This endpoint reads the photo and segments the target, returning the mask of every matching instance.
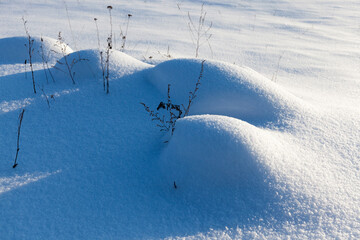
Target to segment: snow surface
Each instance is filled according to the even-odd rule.
[[[29,44],[27,37],[11,37],[7,38],[2,38],[0,41],[0,45],[2,50],[0,54],[0,64],[16,64],[20,63],[24,64],[24,60],[29,58],[28,53]],[[43,63],[42,56],[42,47],[44,53],[43,57],[49,61],[59,59],[62,55],[61,47],[66,45],[65,44],[54,39],[46,37],[32,37],[33,42],[32,47],[32,63]],[[70,47],[66,47],[64,54],[68,54],[74,51]]]
[[[0,239],[360,239],[360,89],[360,6],[356,0],[306,1],[302,0],[252,1],[172,1],[126,1],[72,0],[63,1],[43,0],[0,0]],[[206,59],[201,84],[188,116],[177,121],[173,135],[162,133],[140,103],[146,103],[152,110],[167,98],[167,87],[170,83],[172,103],[186,105],[190,91],[194,90],[203,59]],[[207,13],[205,24],[213,23],[210,42],[200,46],[200,59],[193,59],[195,51],[188,28],[188,10],[193,20],[199,17],[202,2]],[[106,47],[106,39],[110,31],[107,5],[112,5],[114,44],[110,57],[110,94],[104,94],[102,82],[102,70],[94,18],[98,19],[101,50]],[[29,32],[34,40],[34,72],[38,94],[33,94],[30,67],[23,64],[27,57],[26,40],[22,16],[28,21]],[[16,147],[19,112],[26,108],[21,131],[18,167],[12,168]],[[65,56],[69,62],[82,58],[73,68],[76,84],[72,82],[64,67]],[[54,80],[47,79],[41,55],[41,39]],[[127,13],[131,13],[125,51],[120,53],[121,40],[120,30],[126,31]],[[67,45],[64,57],[56,39],[60,30]]]
[[[103,73],[102,68],[103,66],[105,68],[105,63],[101,66],[101,58],[98,50],[84,50],[75,52],[66,56],[68,62],[73,63],[71,62],[77,61],[81,59],[78,63],[77,62],[71,70],[76,73],[75,76],[77,80],[86,81],[90,79],[98,80],[102,80]],[[151,67],[151,65],[142,62],[130,56],[118,51],[111,51],[109,61],[109,79],[115,79],[120,78],[133,73],[140,70]],[[60,70],[56,72],[58,78],[62,79],[66,79],[66,77],[69,77],[65,63],[64,57],[58,61],[54,67]],[[105,60],[105,52],[103,56]],[[106,74],[106,69],[105,69],[104,74]]]
[[[203,64],[206,75],[206,79],[201,82],[201,91],[197,94],[198,98],[192,109],[192,114],[213,114],[230,116],[245,120],[256,125],[263,125],[267,123],[278,123],[285,122],[289,115],[300,114],[302,109],[306,108],[306,104],[273,82],[247,67],[239,67],[235,65],[221,62],[216,62],[209,60]],[[170,84],[170,91],[173,102],[178,103],[187,103],[190,91],[194,91],[194,79],[197,79],[200,73],[199,67],[201,64],[201,60],[177,59],[164,62],[156,66],[149,74],[149,79],[163,94],[163,98],[167,98],[168,84]]]

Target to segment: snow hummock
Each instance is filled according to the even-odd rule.
[[[213,114],[229,116],[244,120],[256,125],[264,125],[271,122],[280,124],[293,114],[300,114],[308,105],[273,82],[251,69],[247,67],[216,61],[208,60],[204,62],[204,71],[206,74],[206,78],[200,80],[201,86],[198,92],[196,101],[192,108],[192,114]],[[148,74],[149,81],[156,86],[161,92],[165,99],[167,95],[167,85],[170,84],[171,90],[170,94],[173,102],[180,104],[188,102],[189,92],[194,91],[196,82],[199,76],[201,67],[201,60],[187,59],[176,59],[174,60],[166,61],[158,65]]]
[[[82,80],[90,80],[88,79],[96,80],[103,79],[103,73],[105,78],[107,73],[106,64],[107,59],[106,52],[102,52],[102,62],[101,64],[100,50],[81,50],[62,57],[54,67],[58,70],[59,78],[68,76],[68,70],[66,65],[66,61],[67,61],[71,68],[72,72],[75,72],[75,78]],[[122,77],[153,66],[142,62],[126,54],[116,50],[111,50],[109,53],[109,79],[114,79]],[[65,61],[65,57],[68,59]]]
[[[64,43],[52,38],[46,37],[30,37],[33,42],[32,47],[32,61],[34,64],[43,62],[43,59],[47,61],[51,64],[55,63],[55,61],[61,58],[64,54],[68,54],[74,52],[71,48]],[[0,39],[0,64],[24,64],[26,59],[29,65],[29,43],[28,37],[10,37]],[[61,49],[65,49],[63,53]]]

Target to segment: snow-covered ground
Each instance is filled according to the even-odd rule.
[[[357,0],[307,1],[303,0],[209,1],[140,0],[126,1],[73,0],[0,0],[0,239],[360,239],[360,89],[360,5]],[[194,91],[204,59],[202,77],[188,116],[177,120],[173,134],[162,132],[141,103],[155,110],[160,102],[166,101],[169,83],[172,103],[187,106],[190,91]],[[111,11],[114,49],[110,51],[109,72],[110,79],[109,94],[104,93],[95,17],[98,25],[101,49],[106,49],[106,40],[110,33],[108,5],[114,7]],[[189,14],[196,26],[203,2],[206,15],[203,27],[211,27],[208,33],[212,35],[208,42],[203,35],[198,58],[194,58],[196,51],[189,28]],[[28,57],[27,42],[22,17],[27,20],[28,30],[34,41],[33,63],[37,94],[33,93],[33,86]],[[18,167],[12,168],[15,156],[18,130],[18,115],[25,108],[21,129]],[[121,32],[125,32],[128,26],[125,50],[121,51]],[[65,62],[77,62],[72,69],[74,85]],[[56,41],[60,31],[66,45]],[[43,50],[50,69],[42,61]],[[160,109],[160,115],[168,113]]]

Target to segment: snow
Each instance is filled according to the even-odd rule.
[[[98,80],[100,79],[102,81],[103,72],[101,67],[105,68],[105,61],[103,67],[101,63],[99,50],[83,50],[81,51],[75,52],[66,56],[68,63],[77,62],[72,69],[79,77],[75,77],[80,80],[87,81],[90,79]],[[109,77],[112,79],[120,78],[126,75],[129,75],[135,72],[151,67],[151,65],[142,62],[134,58],[119,51],[110,51],[109,66],[109,70],[110,72]],[[60,74],[59,78],[64,78],[69,77],[68,71],[65,64],[65,60],[63,57],[54,67],[60,70],[56,74]],[[103,56],[104,62],[106,58],[106,55],[104,52]],[[106,74],[106,68],[103,73]],[[78,59],[82,59],[79,62]]]
[[[300,0],[256,1],[156,1],[106,2],[95,0],[40,1],[0,0],[0,239],[356,239],[360,238],[360,173],[360,89],[359,40],[360,26],[359,5],[357,1],[306,1]],[[162,132],[140,103],[144,103],[155,111],[160,101],[166,101],[169,83],[172,104],[187,105],[190,92],[194,90],[204,59],[203,74],[189,116],[177,120],[173,134]],[[195,51],[188,28],[188,11],[193,19],[197,19],[203,2],[206,15],[206,27],[212,22],[211,39],[200,47],[199,58],[194,59]],[[103,91],[103,67],[101,63],[94,16],[99,26],[100,48],[105,56],[106,40],[110,32],[108,5],[112,5],[114,43],[109,62],[110,94]],[[33,93],[30,68],[23,63],[28,58],[27,41],[21,17],[26,19],[29,32],[34,42],[33,63],[37,94]],[[26,108],[21,129],[18,167],[12,168],[16,147],[19,112]],[[121,51],[121,30],[125,32],[128,13],[131,13],[125,51]],[[66,61],[72,63],[82,59],[73,66],[75,85],[67,72]],[[43,65],[42,49],[45,53],[49,67]],[[57,37],[60,31],[64,41],[60,46]],[[49,69],[55,78],[53,82],[49,75]],[[166,115],[166,109],[159,112]]]
[[[209,60],[204,63],[205,79],[201,80],[201,91],[197,94],[198,98],[192,108],[192,114],[215,114],[235,117],[246,121],[256,125],[263,125],[272,122],[281,124],[281,121],[285,121],[288,115],[298,113],[308,105],[302,101],[271,81],[248,67],[240,67],[233,64]],[[149,74],[149,79],[163,95],[165,99],[167,95],[167,84],[171,84],[171,97],[175,103],[187,103],[190,91],[194,91],[195,81],[200,73],[201,60],[183,59],[177,59],[164,62],[156,66]]]
[[[3,49],[0,54],[0,64],[13,64],[24,63],[24,60],[29,58],[28,53],[29,45],[27,37],[10,37],[8,38],[2,38],[0,41],[0,47]],[[54,39],[46,37],[33,37],[32,40],[34,40],[32,46],[32,63],[43,63],[42,57],[51,63],[55,63],[53,61],[62,57],[62,53],[61,49],[65,44]],[[70,47],[66,47],[64,54],[68,54],[74,51]],[[42,56],[42,50],[44,54]]]

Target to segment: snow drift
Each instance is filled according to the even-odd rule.
[[[203,76],[196,100],[191,109],[191,114],[212,114],[230,116],[246,121],[259,126],[264,126],[270,123],[281,125],[289,118],[293,118],[295,114],[299,114],[309,107],[305,103],[265,77],[247,67],[240,67],[232,64],[207,60],[204,64]],[[167,93],[167,85],[171,84],[171,96],[173,103],[186,105],[188,101],[190,91],[194,91],[195,85],[200,73],[201,65],[201,60],[185,59],[175,59],[160,64],[150,71],[148,75],[149,81],[156,86],[166,100]]]
[[[103,68],[104,70],[104,75],[106,75],[106,56],[103,50],[102,63],[99,50],[83,50],[81,51],[74,52],[66,56],[66,61],[64,56],[58,62],[54,67],[57,71],[57,77],[64,79],[69,77],[68,68],[67,70],[66,62],[67,61],[70,67],[72,72],[75,73],[75,79],[84,80],[94,79],[97,80],[102,79],[103,75]],[[109,60],[109,79],[113,79],[120,78],[124,76],[129,75],[141,70],[152,67],[152,65],[147,64],[140,61],[126,54],[116,50],[111,50]]]
[[[53,64],[65,54],[69,54],[73,52],[71,48],[64,43],[54,39],[47,37],[30,37],[33,41],[32,52],[32,63],[43,63],[43,58],[51,64]],[[27,58],[29,60],[29,53],[28,49],[29,43],[27,37],[11,37],[9,38],[4,38],[0,39],[0,64],[15,64],[19,63],[23,64]],[[62,53],[62,48],[66,50]]]
[[[225,189],[236,192],[241,190],[243,195],[253,195],[255,191],[256,193],[269,191],[264,182],[274,181],[275,177],[271,175],[270,163],[264,160],[270,156],[272,151],[264,152],[259,150],[269,145],[276,146],[276,140],[267,132],[240,120],[229,117],[213,115],[197,115],[178,120],[175,133],[161,155],[159,163],[163,173],[169,183],[176,181],[178,187],[183,189],[186,192],[190,191],[194,196],[199,197],[205,192],[221,192]]]
[[[199,55],[233,63],[206,60],[199,90],[188,117],[177,120],[174,134],[164,143],[164,135],[139,102],[143,102],[153,109],[166,99],[167,87],[171,83],[171,97],[174,104],[187,104],[189,92],[193,91],[201,69],[201,59],[169,59],[176,56],[188,57],[195,55],[187,24],[187,11],[195,20],[201,9],[200,1],[113,1],[113,30],[109,24],[109,13],[102,1],[14,1],[0,1],[0,30],[5,39],[0,39],[0,146],[1,153],[0,176],[0,239],[319,239],[360,239],[359,144],[360,140],[358,48],[358,0],[335,1],[333,5],[320,1],[247,1],[230,0],[226,3],[210,0],[203,6],[208,22],[215,23],[209,33],[214,36],[200,47]],[[105,94],[102,88],[102,66],[97,49],[99,38],[103,45],[111,30],[118,48],[122,39],[118,38],[129,15],[133,13],[127,33],[125,54],[114,50],[110,57],[110,94]],[[29,21],[34,36],[55,35],[61,29],[66,39],[71,39],[75,52],[67,45],[63,54],[54,39],[34,37],[34,67],[38,93],[34,95],[28,65],[24,68],[24,60],[28,58],[27,37],[11,37],[25,34],[20,19],[24,13]],[[19,110],[27,107],[21,131],[19,165],[12,169],[16,143]],[[70,63],[80,58],[85,59],[73,66],[76,85],[72,84],[64,66],[64,54]],[[51,69],[56,81],[47,81],[42,62],[43,49],[51,66],[60,61]],[[99,20],[99,35],[97,39],[93,16]],[[163,62],[155,66],[142,63],[139,59],[154,63]]]

